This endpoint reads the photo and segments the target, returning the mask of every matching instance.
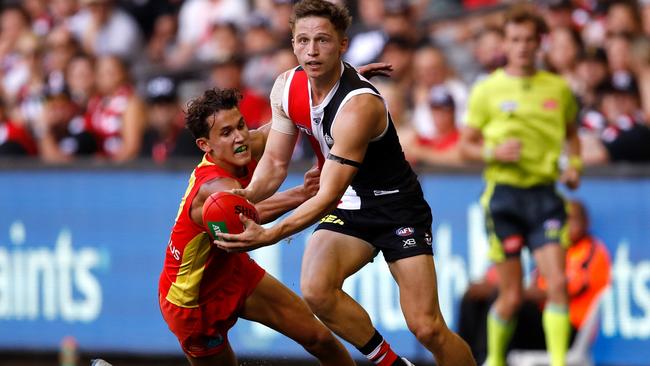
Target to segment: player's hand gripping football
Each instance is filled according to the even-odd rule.
[[[242,214],[239,214],[239,219],[243,224],[245,229],[242,233],[236,234],[220,233],[215,236],[214,244],[220,248],[228,252],[244,252],[252,250],[271,244],[267,230],[263,227]]]

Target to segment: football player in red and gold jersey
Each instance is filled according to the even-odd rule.
[[[312,313],[302,299],[262,269],[245,253],[227,253],[213,244],[202,223],[202,210],[204,202],[213,193],[247,186],[257,161],[262,156],[269,127],[249,131],[238,108],[239,94],[230,88],[225,90],[213,89],[190,102],[185,123],[195,137],[197,145],[206,155],[193,172],[180,206],[166,251],[164,266],[159,283],[159,298],[162,314],[170,329],[177,337],[191,365],[237,365],[236,357],[228,341],[227,333],[239,317],[261,323],[295,340],[324,365],[355,365],[344,347]],[[255,205],[262,222],[267,222],[296,207],[318,191],[319,171],[313,168],[305,176],[304,185],[281,192]]]

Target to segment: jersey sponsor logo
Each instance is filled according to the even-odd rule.
[[[516,101],[503,101],[500,105],[500,110],[503,112],[509,113],[513,112],[517,109],[517,105],[518,106]]]
[[[503,240],[503,246],[504,250],[507,254],[516,253],[523,247],[523,237],[520,235],[513,235],[509,236]]]
[[[398,228],[395,232],[395,234],[401,237],[405,237],[413,235],[415,233],[415,229],[412,227],[400,227],[402,228]]]
[[[416,240],[413,238],[408,238],[410,239],[402,240],[403,244],[403,248],[408,248],[415,247],[417,244]]]
[[[335,215],[334,215],[331,214],[324,217],[320,220],[320,223],[331,223],[340,225],[344,225],[344,222]]]
[[[542,105],[543,109],[548,110],[553,110],[557,109],[558,105],[558,101],[557,100],[553,98],[549,98],[544,101]]]

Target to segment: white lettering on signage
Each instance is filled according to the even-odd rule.
[[[33,320],[41,318],[48,320],[61,319],[68,322],[89,322],[98,318],[102,305],[102,291],[100,283],[91,270],[99,265],[100,255],[96,249],[87,247],[76,250],[72,247],[72,236],[69,230],[64,228],[60,232],[54,247],[35,247],[25,248],[26,231],[21,221],[15,221],[10,228],[10,236],[11,246],[0,245],[0,320]]]

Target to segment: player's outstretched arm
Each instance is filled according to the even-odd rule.
[[[319,188],[320,170],[317,166],[305,173],[303,185],[297,186],[281,192],[276,193],[267,199],[255,204],[255,206],[259,214],[261,223],[267,223],[276,219],[285,213],[295,208],[316,194]]]
[[[297,135],[290,135],[271,129],[267,140],[265,149],[260,161],[256,168],[250,183],[245,189],[233,192],[242,195],[252,202],[257,203],[268,198],[276,192],[286,177],[294,146],[297,139]]]
[[[340,112],[332,131],[332,135],[335,141],[330,154],[323,167],[318,193],[298,207],[294,212],[273,227],[266,229],[241,216],[247,230],[240,234],[223,234],[214,242],[221,248],[230,251],[245,251],[276,243],[280,240],[302,230],[315,222],[325,214],[335,208],[357,171],[359,165],[363,160],[370,140],[381,133],[386,125],[386,114],[383,103],[377,97],[370,95],[361,95],[353,98],[346,104]]]

